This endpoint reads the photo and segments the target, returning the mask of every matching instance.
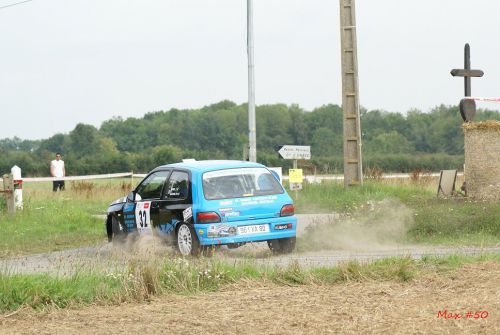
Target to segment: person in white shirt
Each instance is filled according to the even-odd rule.
[[[65,189],[65,185],[64,180],[60,180],[57,178],[65,177],[65,167],[64,162],[61,158],[61,154],[58,152],[56,156],[55,160],[52,160],[50,166],[50,172],[52,177],[54,177],[53,186],[53,190],[55,193],[58,189],[61,190],[61,191]]]

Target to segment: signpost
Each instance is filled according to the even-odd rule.
[[[310,146],[285,145],[278,147],[278,152],[283,159],[293,159],[293,169],[289,169],[289,181],[290,189],[296,191],[302,189],[303,176],[302,169],[298,169],[298,164],[297,160],[302,159],[307,160],[311,160]]]
[[[285,145],[279,147],[278,152],[281,156],[282,158],[287,159],[294,159],[292,160],[304,159],[309,160],[311,157],[310,150],[310,146]]]
[[[289,170],[289,177],[290,189],[293,190],[300,190],[302,189],[303,175],[303,171],[304,170],[295,168]]]

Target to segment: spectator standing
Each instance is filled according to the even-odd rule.
[[[60,178],[65,177],[65,167],[64,162],[61,158],[60,152],[56,153],[55,160],[52,160],[50,166],[50,170],[51,176],[55,178],[53,182],[53,190],[55,193],[58,189],[62,191],[65,189],[65,184],[64,180],[57,179]]]

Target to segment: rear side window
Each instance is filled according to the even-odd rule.
[[[189,176],[187,172],[179,171],[174,171],[171,176],[168,182],[165,194],[166,199],[174,200],[178,200],[187,199],[188,195],[189,187],[188,189],[189,183]]]
[[[272,175],[270,171],[264,168],[239,168],[235,169],[229,169],[207,172],[203,174],[203,190],[205,198],[209,200],[233,198],[264,195],[280,194],[284,192],[281,186],[274,176]]]
[[[141,199],[159,199],[161,196],[162,190],[166,180],[170,172],[171,171],[158,171],[148,176],[140,185],[137,190],[137,194],[139,194]]]

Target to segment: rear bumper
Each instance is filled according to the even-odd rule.
[[[283,238],[295,237],[296,235],[297,218],[294,216],[290,216],[286,217],[281,217],[275,218],[244,221],[229,222],[214,224],[216,226],[230,226],[234,227],[243,226],[269,224],[269,232],[252,234],[224,236],[208,237],[208,231],[210,224],[195,224],[194,227],[200,243],[202,245],[216,245],[264,241]],[[289,224],[289,223],[293,224],[291,228],[280,230],[276,230],[274,226],[278,225]]]

